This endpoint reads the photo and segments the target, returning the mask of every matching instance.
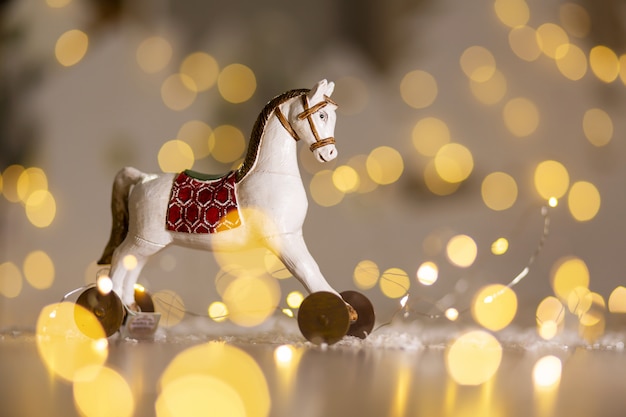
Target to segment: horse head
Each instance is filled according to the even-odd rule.
[[[337,151],[335,145],[334,132],[336,121],[336,114],[337,104],[329,98],[334,90],[334,83],[324,79],[320,81],[307,93],[302,95],[298,104],[297,100],[292,107],[289,116],[289,121],[297,137],[303,140],[310,148],[317,160],[321,162],[327,162],[337,157]]]

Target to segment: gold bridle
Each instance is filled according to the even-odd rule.
[[[331,104],[337,106],[337,104],[327,96],[324,94],[324,100],[311,107],[309,107],[308,99],[306,93],[301,96],[304,110],[296,117],[300,120],[307,119],[315,141],[310,147],[311,151],[324,146],[335,143],[334,137],[320,138],[319,134],[315,126],[312,116],[327,105]],[[279,108],[276,108],[276,115],[281,124],[294,139],[299,142],[300,138],[287,119]]]

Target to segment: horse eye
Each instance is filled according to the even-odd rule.
[[[323,120],[326,119],[326,113],[322,112],[321,111],[319,116],[320,118],[321,119]]]

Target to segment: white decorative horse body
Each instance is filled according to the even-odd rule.
[[[113,226],[110,239],[99,264],[111,264],[110,275],[114,289],[126,306],[134,305],[134,287],[142,268],[150,256],[171,244],[212,251],[237,250],[254,244],[266,247],[277,255],[291,273],[311,292],[325,291],[338,294],[327,282],[306,246],[302,233],[308,202],[298,167],[296,141],[303,140],[320,162],[330,161],[337,156],[333,137],[336,119],[336,105],[330,98],[335,84],[322,79],[310,90],[293,90],[276,97],[265,106],[254,126],[246,158],[235,174],[235,192],[238,205],[238,226],[226,230],[210,233],[189,233],[168,230],[165,226],[166,216],[176,174],[147,174],[130,167],[122,169],[115,178],[112,199]],[[127,270],[122,261],[129,254],[137,259],[137,267]]]

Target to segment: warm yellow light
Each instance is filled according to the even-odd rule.
[[[608,302],[608,308],[611,313],[619,313],[621,314],[626,313],[626,288],[623,286],[617,286],[611,293]]]
[[[181,111],[186,109],[192,105],[197,96],[197,89],[188,87],[196,83],[186,74],[177,73],[171,75],[163,81],[161,88],[161,97],[164,104],[170,109],[176,111]]]
[[[548,296],[541,301],[536,310],[536,319],[539,335],[544,339],[548,340],[553,338],[558,332],[561,325],[564,321],[565,309],[562,303],[556,297]]]
[[[497,16],[500,21],[507,26],[514,28],[524,25],[527,23],[530,17],[530,10],[525,0],[496,0],[494,3],[494,8]]]
[[[468,385],[473,386],[482,384],[490,380],[499,368],[502,357],[502,348],[499,342],[493,335],[481,330],[476,330],[465,333],[458,338],[448,347],[445,358],[445,362],[448,373],[455,382],[461,385]]]
[[[241,130],[235,126],[229,125],[220,125],[213,130],[209,137],[209,149],[211,149],[211,154],[214,159],[223,163],[231,163],[242,157],[246,149],[246,140]]]
[[[289,293],[286,298],[287,305],[291,308],[295,309],[299,308],[301,304],[304,299],[304,295],[299,291],[296,290]]]
[[[593,302],[593,298],[592,293],[589,289],[585,287],[580,286],[575,288],[570,291],[566,301],[569,311],[579,317],[586,313],[590,309]]]
[[[477,246],[474,240],[469,235],[456,235],[449,240],[446,247],[446,254],[451,263],[457,266],[464,268],[471,266],[474,262],[477,256]]]
[[[176,173],[192,167],[195,160],[195,157],[191,148],[188,144],[180,140],[175,139],[165,142],[161,147],[158,153],[158,162],[160,169],[164,172]]]
[[[55,54],[56,58],[60,64],[67,67],[75,65],[82,60],[86,53],[88,48],[88,36],[83,31],[76,29],[67,31],[60,36],[57,41],[55,47]]]
[[[565,44],[558,47],[556,53],[557,54],[556,63],[557,67],[563,76],[574,81],[580,80],[587,72],[587,58],[584,52],[577,46],[573,44]]]
[[[583,117],[583,131],[588,141],[595,146],[600,147],[607,145],[611,141],[614,130],[612,119],[604,110],[597,108],[593,108],[586,111]]]
[[[112,280],[109,276],[105,275],[102,275],[97,278],[96,283],[97,288],[99,293],[105,295],[109,294],[113,289],[113,284]]]
[[[458,143],[450,143],[441,147],[437,153],[434,160],[435,168],[440,177],[445,181],[452,183],[458,183],[467,179],[473,170],[474,166],[473,156],[469,149]]]
[[[356,171],[359,178],[359,186],[357,190],[358,193],[367,193],[372,191],[378,187],[378,184],[371,179],[367,171],[367,155],[359,154],[349,158],[348,165],[352,167]]]
[[[25,170],[23,166],[16,164],[8,166],[2,173],[3,182],[3,186],[2,191],[4,196],[9,202],[16,203],[21,201],[18,191],[18,182],[21,175]]]
[[[582,259],[575,257],[566,257],[558,260],[553,267],[551,283],[555,294],[562,300],[567,300],[570,294],[575,288],[580,287],[588,288],[589,284],[589,271],[586,264]]]
[[[245,327],[251,327],[256,326],[262,323],[274,313],[279,303],[280,297],[280,287],[275,279],[267,276],[241,276],[231,282],[224,292],[223,296],[223,300],[227,307],[229,312],[229,319],[236,324]]]
[[[188,348],[176,356],[167,367],[161,377],[159,385],[162,395],[170,385],[193,376],[211,378],[215,381],[219,381],[233,389],[243,403],[246,417],[267,417],[270,411],[271,403],[267,382],[262,370],[252,357],[241,349],[228,344],[216,342],[211,342]],[[203,386],[203,382],[201,380],[194,382],[190,382],[187,388],[194,391],[194,387],[201,387],[198,397],[190,398],[190,408],[181,408],[181,416],[202,415],[218,415],[231,416],[230,412],[218,413],[216,409],[210,408],[214,404],[201,394],[211,391],[208,386]],[[202,404],[206,403],[209,408],[204,414],[198,414],[193,406],[196,401]],[[184,395],[186,389],[181,386],[179,395]],[[224,391],[220,388],[214,391],[217,395]],[[234,401],[229,394],[227,405]],[[221,404],[222,400],[216,400]]]
[[[415,125],[412,131],[412,139],[414,147],[421,155],[433,157],[442,146],[450,142],[450,132],[446,123],[438,118],[432,117],[427,117],[419,120]]]
[[[514,291],[509,287],[499,284],[493,284],[482,288],[474,297],[471,310],[474,320],[482,326],[493,331],[497,331],[502,329],[509,325],[515,316],[517,311],[517,297]]]
[[[580,222],[583,222],[591,220],[595,217],[600,209],[601,203],[601,197],[599,192],[595,186],[592,183],[584,181],[580,181],[573,184],[570,189],[568,196],[568,204],[569,210],[574,219]]]
[[[460,58],[460,66],[467,77],[471,80],[478,82],[484,82],[489,80],[495,72],[496,68],[496,64],[494,56],[489,50],[484,47],[475,45],[465,49]]]
[[[520,26],[511,30],[508,37],[509,45],[514,53],[521,59],[530,62],[535,61],[541,54],[541,50],[538,43],[536,32],[533,28],[526,26]]]
[[[136,53],[136,59],[139,66],[143,71],[149,74],[156,73],[160,71],[167,66],[172,56],[172,48],[169,42],[161,36],[153,36],[145,39],[138,47]]]
[[[13,262],[4,262],[0,264],[0,294],[8,298],[15,298],[21,293],[23,285],[22,275],[18,267]]]
[[[455,192],[460,186],[461,182],[455,183],[448,182],[441,178],[438,172],[436,167],[435,160],[429,161],[424,169],[424,180],[425,184],[429,191],[436,195],[442,196],[449,195]]]
[[[506,127],[515,137],[526,137],[535,132],[539,124],[540,118],[539,112],[535,104],[529,99],[523,97],[519,97],[510,100],[506,103],[503,109],[503,119]]]
[[[254,93],[257,87],[256,78],[253,71],[248,67],[242,64],[235,63],[224,67],[217,78],[218,89],[223,98],[230,103],[242,103],[250,99]]]
[[[516,181],[510,175],[503,172],[493,172],[485,177],[481,186],[481,193],[484,203],[491,209],[497,211],[505,210],[513,206],[517,198],[518,193],[518,189]]]
[[[265,268],[266,271],[275,278],[280,279],[286,279],[292,277],[291,273],[285,266],[279,258],[271,251],[267,250],[263,259]]]
[[[553,208],[558,206],[558,199],[554,197],[550,197],[548,200],[548,205]]]
[[[402,297],[407,293],[410,287],[410,281],[407,273],[403,270],[399,268],[391,268],[384,271],[380,278],[379,285],[383,294],[389,298],[393,298],[394,299]]]
[[[509,243],[507,239],[503,237],[500,237],[493,242],[491,246],[491,250],[494,255],[502,255],[506,253],[508,251]]]
[[[438,266],[433,262],[428,261],[421,264],[417,270],[416,275],[418,282],[424,285],[428,286],[432,285],[437,281],[438,277]]]
[[[177,135],[177,139],[185,142],[190,146],[196,160],[207,157],[211,153],[212,147],[215,144],[209,140],[213,131],[209,125],[201,121],[195,120],[190,120],[181,126]]]
[[[122,263],[125,269],[129,271],[134,269],[136,268],[138,264],[138,260],[137,259],[134,255],[130,254],[128,255],[127,255],[122,259]]]
[[[567,2],[560,5],[559,10],[559,17],[562,27],[571,35],[580,38],[586,37],[589,33],[591,25],[591,19],[586,9],[581,5],[569,2]]]
[[[101,417],[108,416],[131,417],[135,409],[135,401],[130,387],[127,381],[117,372],[107,367],[94,365],[90,365],[85,368],[78,370],[76,374],[76,380],[73,385],[73,394],[75,403],[81,414],[86,417]]]
[[[23,263],[23,270],[24,276],[29,284],[34,288],[42,290],[50,287],[54,281],[55,277],[55,269],[53,261],[47,253],[40,250],[31,252],[27,255]]]
[[[274,358],[277,364],[283,364],[290,363],[293,358],[294,352],[294,348],[290,345],[282,345],[277,347],[274,351]]]
[[[559,358],[555,356],[549,355],[541,358],[536,362],[533,368],[533,382],[536,388],[549,388],[557,385],[560,381],[562,369],[562,364]]]
[[[585,311],[580,313],[579,320],[580,325],[588,328],[599,327],[597,330],[603,332],[604,322],[604,312],[606,308],[606,303],[603,297],[599,294],[594,292],[590,292],[590,301],[588,309]]]
[[[368,173],[371,179],[378,184],[383,185],[387,185],[396,182],[400,177],[404,170],[404,163],[401,154],[394,148],[387,146],[381,146],[372,150],[368,155],[366,164]]]
[[[359,176],[355,169],[347,165],[341,165],[334,169],[332,177],[333,183],[337,189],[344,193],[350,193],[356,191],[359,187]]]
[[[400,84],[400,90],[401,96],[405,103],[414,108],[419,109],[425,108],[431,105],[437,97],[438,91],[437,83],[434,77],[428,72],[420,70],[415,70],[406,74],[403,78]]]
[[[534,177],[534,181],[535,187],[541,197],[547,200],[554,198],[560,198],[565,194],[569,187],[569,175],[567,169],[559,162],[551,160],[547,160],[538,164],[535,170]]]
[[[309,188],[312,199],[321,206],[328,207],[338,204],[343,200],[345,193],[341,191],[336,187],[334,186],[333,179],[333,170],[320,170],[312,177]]]
[[[446,318],[451,321],[455,321],[458,319],[459,313],[457,309],[452,307],[447,309],[446,308],[445,314],[444,312]]]
[[[601,45],[597,45],[590,50],[589,57],[589,63],[592,71],[597,78],[604,82],[609,83],[613,82],[618,77],[620,70],[620,65],[619,60],[615,52],[607,46]]]
[[[46,0],[46,3],[49,7],[54,8],[62,8],[68,5],[73,0]]]
[[[380,271],[378,265],[374,262],[370,260],[361,260],[357,265],[354,270],[353,277],[353,281],[358,288],[364,290],[374,287],[377,283],[380,276]]]
[[[504,97],[507,91],[507,82],[502,72],[496,69],[491,77],[485,81],[477,81],[473,79],[470,82],[470,88],[475,98],[480,102],[486,105],[493,105],[501,101]]]
[[[559,25],[552,23],[544,23],[536,29],[537,42],[542,52],[547,56],[554,59],[560,58],[562,54],[568,52],[564,48],[559,49],[559,47],[563,45],[569,45],[569,38],[566,32]]]
[[[41,168],[31,167],[24,170],[20,175],[17,181],[16,189],[19,199],[23,202],[27,201],[31,194],[36,191],[43,190],[48,190],[48,181],[45,173]]]
[[[197,92],[205,91],[212,87],[216,82],[219,74],[219,67],[215,58],[208,54],[203,52],[196,52],[186,56],[180,66],[180,73],[187,75],[194,82],[188,85],[188,88],[193,89],[195,88]]]
[[[49,226],[56,217],[56,202],[52,194],[47,190],[38,190],[31,193],[25,203],[26,215],[29,220],[35,227],[44,228]]]
[[[159,325],[166,327],[170,327],[174,326],[182,321],[186,312],[184,303],[181,297],[175,292],[171,290],[162,290],[153,294],[152,297],[154,304],[155,312],[161,313],[161,318]]]
[[[228,308],[224,303],[219,301],[215,301],[210,304],[208,308],[208,314],[210,318],[216,322],[222,322],[228,319]]]

